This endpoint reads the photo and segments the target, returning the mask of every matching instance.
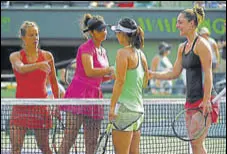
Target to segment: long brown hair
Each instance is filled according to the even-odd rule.
[[[126,28],[128,28],[132,30],[136,30],[136,32],[130,33],[126,33],[129,39],[128,38],[129,44],[131,44],[133,48],[134,47],[138,49],[140,49],[144,47],[144,32],[141,27],[136,24],[135,20],[134,20],[130,18],[124,18],[119,21],[119,23],[120,25]]]

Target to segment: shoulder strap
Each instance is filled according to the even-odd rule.
[[[25,50],[21,49],[23,50],[20,50],[20,54],[21,60],[23,63],[27,63],[27,58],[26,57]]]
[[[47,59],[46,58],[44,51],[43,53],[43,50],[39,49],[38,52],[38,58],[37,62],[43,61]]]
[[[141,65],[144,71],[145,71],[142,61],[142,57],[141,52],[143,51],[139,50],[136,52],[139,52],[138,57],[139,55],[138,59],[139,57],[139,62]]]
[[[197,36],[194,41],[192,47],[191,51],[192,50],[194,50],[194,48],[195,44],[198,39],[198,36]]]
[[[137,49],[133,49],[136,51],[138,58],[138,65],[140,63],[141,59],[141,54],[139,50]]]
[[[186,40],[184,44],[184,46],[182,54],[186,53],[185,52],[185,49],[188,41]]]

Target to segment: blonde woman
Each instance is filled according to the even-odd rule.
[[[50,84],[55,98],[58,98],[59,94],[59,90],[57,82],[56,74],[53,55],[50,52],[42,50],[38,47],[39,43],[39,29],[36,23],[31,21],[26,21],[21,25],[20,32],[20,36],[23,42],[23,47],[20,51],[14,52],[10,55],[10,60],[16,79],[17,84],[16,93],[16,98],[47,98],[46,83],[49,78]],[[45,154],[53,154],[49,146],[49,130],[52,126],[52,123],[48,108],[48,106],[18,105],[20,106],[13,106],[12,112],[10,120],[10,139],[12,147],[11,154],[20,154],[23,144],[26,132],[30,129],[34,129],[35,136],[39,149]]]

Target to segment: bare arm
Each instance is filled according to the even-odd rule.
[[[92,55],[85,53],[83,54],[82,55],[82,61],[86,75],[89,77],[101,77],[105,75],[110,74],[113,70],[113,68],[112,67],[102,68],[94,68],[93,65],[93,60]]]
[[[156,78],[154,79],[168,80],[175,79],[179,76],[182,71],[183,67],[182,69],[182,56],[183,48],[183,44],[181,44],[178,49],[177,59],[176,59],[173,69],[169,71],[163,72],[155,72],[149,71],[149,79]]]
[[[60,91],[58,86],[58,82],[57,80],[55,67],[53,55],[49,52],[45,52],[45,55],[47,59],[49,62],[49,63],[51,70],[49,74],[49,78],[52,90],[53,93],[55,98],[60,98]]]
[[[20,52],[15,52],[9,55],[11,56],[9,58],[13,69],[14,69],[20,73],[24,73],[31,72],[38,69],[42,69],[42,70],[47,72],[50,71],[50,66],[49,66],[47,61],[45,61],[37,63],[29,64],[25,64],[21,61]]]
[[[153,72],[157,71],[157,68],[160,61],[160,58],[157,56],[155,56],[152,60],[151,65],[151,69]],[[159,87],[160,89],[160,80],[155,79],[157,80],[153,79],[154,82],[155,80],[156,87]]]
[[[220,62],[220,56],[218,46],[216,42],[213,43],[213,47],[217,60],[217,64],[221,63]]]
[[[198,55],[200,59],[201,63],[204,73],[204,91],[203,102],[206,103],[210,100],[211,96],[212,82],[212,62],[211,53],[212,51],[209,45],[205,40],[201,39],[197,44],[195,47],[195,51]]]
[[[119,98],[123,88],[123,86],[125,82],[127,69],[128,63],[127,57],[127,52],[122,51],[124,50],[120,50],[117,52],[116,61],[116,77],[113,89],[112,98],[111,96],[111,101],[110,110],[114,112],[116,104]]]
[[[142,65],[143,65],[145,75],[144,73],[143,86],[143,88],[146,88],[148,84],[149,73],[148,72],[148,67],[147,60],[143,52],[141,52]]]

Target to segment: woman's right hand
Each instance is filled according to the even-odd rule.
[[[160,88],[161,86],[161,81],[160,80],[156,80],[155,83],[156,87]]]
[[[37,63],[39,69],[40,69],[45,72],[50,73],[51,69],[50,64],[49,66],[49,61],[44,61]]]
[[[108,72],[110,73],[107,73],[111,75],[114,74],[114,68],[115,67],[112,66],[108,67]]]

